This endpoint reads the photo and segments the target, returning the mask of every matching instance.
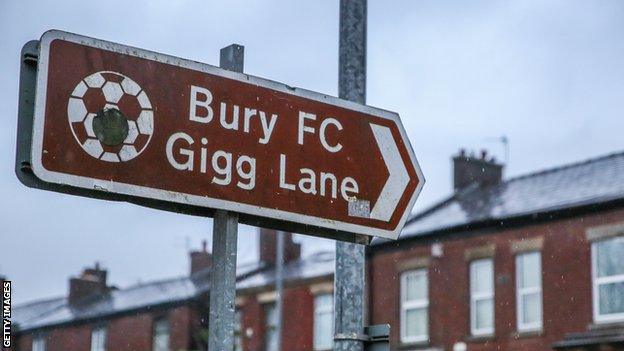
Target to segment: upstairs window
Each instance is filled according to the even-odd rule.
[[[242,327],[242,312],[238,309],[237,308],[235,313],[234,328],[234,351],[241,351],[243,350],[242,341],[243,332]]]
[[[153,330],[153,351],[169,351],[169,341],[170,337],[169,324],[167,318],[159,318],[154,321]]]
[[[329,293],[324,293],[315,296],[314,301],[314,350],[331,350],[333,346],[333,294]]]
[[[46,341],[45,336],[39,335],[34,338],[32,344],[32,351],[46,351]]]
[[[518,331],[534,331],[542,329],[542,279],[541,256],[540,252],[529,252],[520,254],[516,256],[516,277],[517,299],[517,315]]]
[[[264,305],[264,325],[264,333],[265,351],[278,351],[277,328],[277,316],[276,307],[274,303],[269,303]]]
[[[471,334],[476,336],[483,335],[489,335],[494,333],[494,284],[493,259],[480,259],[470,262],[470,300]]]
[[[405,343],[428,341],[428,330],[429,321],[428,316],[428,310],[429,302],[427,269],[419,269],[412,271],[406,272],[401,275],[401,320],[400,325],[401,337],[401,341]]]
[[[91,333],[91,351],[106,351],[106,328],[102,326],[93,329]]]
[[[593,304],[594,320],[597,322],[611,322],[624,320],[624,237],[617,237],[609,239],[595,242],[592,245],[593,289]]]

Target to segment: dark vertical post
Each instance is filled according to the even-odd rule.
[[[277,237],[276,258],[276,302],[277,328],[276,332],[277,344],[277,351],[282,351],[283,320],[283,293],[284,289],[283,284],[283,276],[284,254],[284,238],[285,234],[281,230],[276,232]]]
[[[213,239],[212,248],[213,260],[211,276],[209,323],[209,333],[208,350],[232,351],[234,344],[234,329],[236,286],[237,236],[238,214],[233,212],[217,210],[213,220]],[[244,46],[233,44],[222,49],[220,53],[220,66],[225,69],[239,72],[243,72],[244,54]]]
[[[359,103],[364,104],[366,97],[366,46],[367,8],[367,0],[341,0],[340,5],[340,22],[339,27],[340,34],[339,45],[339,97],[345,99]]]
[[[338,241],[336,245],[335,294],[335,338],[334,350],[345,351],[360,351],[364,350],[363,337],[364,294],[365,288],[365,246],[357,244]],[[339,97],[359,103],[365,103],[366,85],[366,38],[367,0],[340,0],[339,78]]]

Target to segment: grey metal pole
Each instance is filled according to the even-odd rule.
[[[362,351],[364,347],[363,323],[365,282],[365,245],[342,242],[338,241],[336,245],[336,260],[334,286],[335,304],[335,337],[334,350],[345,351]],[[366,85],[366,38],[367,0],[340,0],[339,78],[339,97],[359,103],[365,103]]]
[[[277,236],[276,259],[276,305],[277,327],[276,333],[277,343],[277,351],[281,351],[281,340],[283,327],[282,323],[283,319],[282,317],[283,313],[283,276],[284,254],[284,232],[280,231],[275,232]]]
[[[213,260],[211,276],[209,322],[209,335],[208,350],[223,350],[232,351],[234,342],[234,332],[233,328],[235,315],[236,279],[237,237],[238,215],[231,212],[218,210],[215,214],[213,221],[213,239],[212,248]]]
[[[232,351],[234,346],[234,331],[236,284],[237,240],[238,214],[233,212],[217,210],[213,220],[213,237],[212,248],[213,260],[211,276],[208,350],[215,351]],[[220,53],[220,66],[226,69],[239,72],[243,72],[244,46],[233,44],[222,49]]]

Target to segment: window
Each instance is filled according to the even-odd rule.
[[[485,335],[494,333],[494,284],[493,263],[493,259],[481,259],[470,262],[470,303],[471,331],[472,335]]]
[[[401,277],[401,305],[400,310],[401,316],[400,329],[402,342],[419,342],[428,340],[428,306],[429,306],[427,269],[420,269],[403,273]]]
[[[169,323],[167,318],[159,318],[154,321],[153,330],[153,351],[169,351],[169,335],[170,337],[169,328]]]
[[[624,320],[624,254],[624,237],[618,237],[610,239],[596,242],[592,244],[593,289],[593,300],[594,320],[597,322],[605,322],[620,321]]]
[[[276,308],[274,303],[264,305],[265,331],[264,339],[265,343],[265,351],[273,351],[278,349],[277,330],[277,317]]]
[[[242,343],[242,313],[241,311],[237,309],[235,313],[234,328],[234,351],[241,351],[243,350]]]
[[[328,350],[332,349],[333,345],[333,294],[329,293],[324,293],[315,296],[314,303],[314,350]]]
[[[32,351],[46,351],[46,343],[45,336],[43,336],[39,335],[41,336],[37,336],[33,339],[32,346]]]
[[[538,252],[531,252],[516,255],[516,278],[517,300],[517,323],[519,331],[533,331],[542,329],[542,281],[541,254]]]
[[[106,328],[104,327],[97,327],[91,331],[91,351],[105,351],[106,349]]]

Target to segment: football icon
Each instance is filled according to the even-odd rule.
[[[87,154],[102,161],[113,162],[125,162],[133,159],[143,152],[150,141],[154,128],[154,115],[151,103],[146,93],[135,81],[120,73],[109,71],[100,71],[87,76],[76,85],[69,99],[67,108],[69,124],[76,140]]]

